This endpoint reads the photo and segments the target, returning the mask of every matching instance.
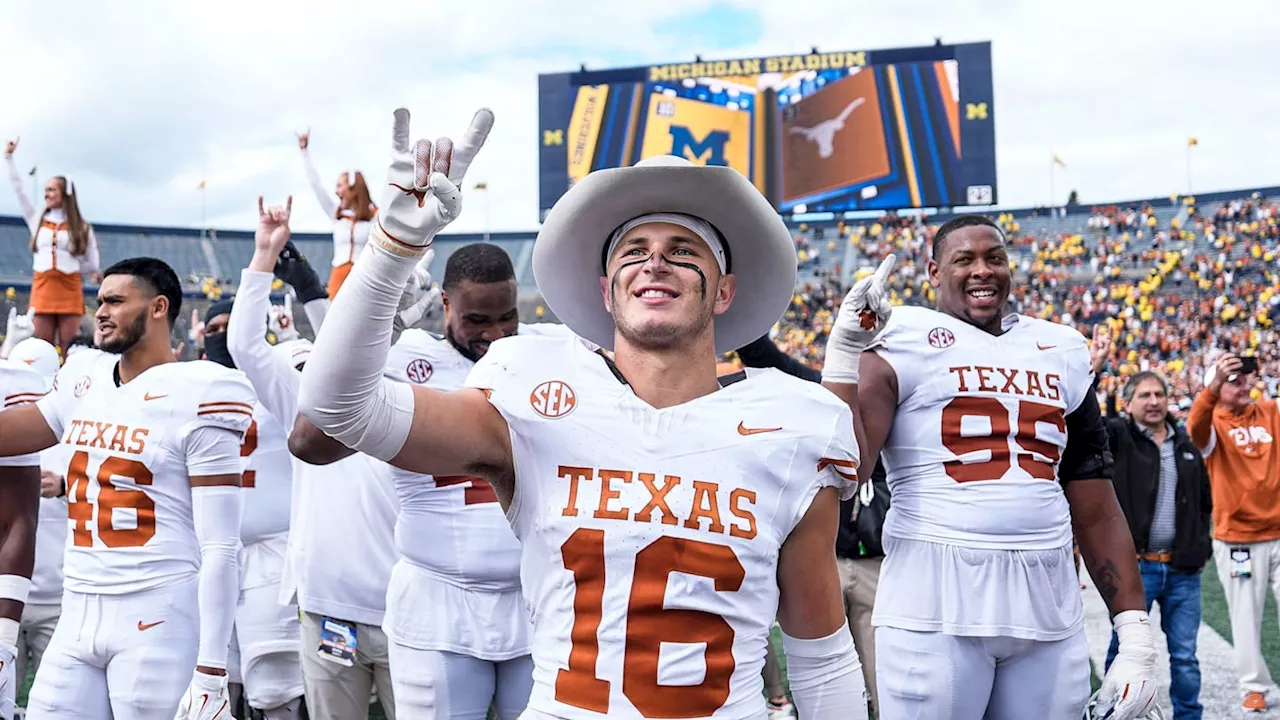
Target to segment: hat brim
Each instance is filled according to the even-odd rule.
[[[728,309],[714,319],[716,353],[738,349],[765,334],[784,314],[793,296],[797,275],[797,258],[791,234],[773,207],[745,177],[732,168],[686,164],[655,164],[603,170],[590,173],[570,189],[548,213],[534,246],[532,261],[536,283],[550,310],[574,333],[604,348],[613,349],[615,325],[604,305],[600,284],[604,246],[613,232],[625,222],[642,215],[659,212],[682,213],[701,218],[718,228],[727,246],[731,273],[737,277],[737,292]]]

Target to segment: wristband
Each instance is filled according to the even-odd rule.
[[[423,256],[432,244],[430,238],[425,245],[419,246],[411,245],[391,236],[382,226],[381,221],[377,220],[369,232],[369,244],[397,258],[417,260]]]
[[[0,599],[12,600],[22,603],[26,603],[32,581],[29,578],[17,575],[0,575]]]

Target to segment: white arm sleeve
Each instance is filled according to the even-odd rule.
[[[266,339],[266,333],[270,308],[270,290],[274,275],[268,272],[257,272],[244,269],[234,302],[227,331],[228,349],[238,369],[247,376],[261,402],[270,412],[290,429],[297,415],[297,398],[301,377],[285,358],[275,353]]]
[[[344,291],[331,305],[311,355],[303,371],[299,397],[299,411],[325,433],[353,449],[387,462],[397,455],[407,440],[414,413],[413,388],[382,378],[391,341],[393,322],[403,290],[416,263],[416,258],[397,258],[370,242],[343,286]]]
[[[854,646],[851,632],[846,621],[835,633],[823,638],[813,639],[798,639],[782,633],[789,683],[799,717],[821,719],[834,718],[864,720],[868,718],[865,682]]]
[[[21,175],[18,170],[15,159],[10,155],[6,160],[10,182],[15,192],[20,210],[31,232],[35,233],[37,229],[35,225],[39,220],[39,213],[26,193]]]
[[[226,669],[239,592],[240,523],[242,508],[241,488],[236,486],[192,487],[192,506],[195,529],[201,552],[198,593],[200,620],[200,638],[197,665]]]
[[[304,148],[301,151],[305,171],[308,181],[316,195],[318,202],[325,213],[332,221],[335,217],[338,209],[337,198],[336,194],[326,189],[318,173],[310,156],[308,149]]]
[[[330,300],[327,298],[319,298],[308,302],[303,305],[304,311],[306,315],[314,333],[319,333],[330,305]]]

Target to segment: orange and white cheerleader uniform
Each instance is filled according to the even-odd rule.
[[[26,194],[14,160],[10,156],[8,160],[10,181],[18,197],[19,207],[36,241],[33,256],[33,280],[30,304],[39,315],[83,315],[85,311],[82,274],[96,271],[99,267],[99,249],[93,230],[89,227],[85,252],[81,255],[72,255],[72,238],[66,224],[65,212],[60,208],[41,213]]]
[[[327,287],[330,300],[335,298],[341,286],[350,273],[356,260],[367,243],[373,221],[356,221],[354,211],[347,209],[339,210],[339,202],[336,194],[325,186],[315,168],[306,148],[301,151],[308,180],[323,210],[333,221],[333,234],[334,248],[331,272]],[[354,183],[354,172],[349,172],[350,181]]]

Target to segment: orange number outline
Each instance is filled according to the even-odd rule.
[[[734,630],[723,617],[704,611],[663,607],[670,573],[680,572],[712,579],[717,592],[737,592],[745,579],[745,569],[729,546],[664,535],[637,552],[627,611],[622,692],[645,718],[709,717],[727,702],[736,661],[732,653]],[[573,573],[575,584],[574,612],[568,668],[558,671],[554,688],[557,701],[599,713],[609,713],[610,682],[595,676],[599,652],[598,632],[602,619],[603,598],[606,578],[604,530],[579,528],[561,546],[563,565]],[[701,684],[690,686],[671,686],[658,684],[659,650],[663,642],[705,642],[706,673]]]
[[[258,431],[258,423],[254,419],[247,430],[241,445],[240,454],[240,458],[249,458],[257,449],[259,444]],[[256,484],[256,470],[243,470],[241,488],[254,488]]]
[[[68,516],[73,522],[73,544],[77,547],[92,547],[93,541],[89,526],[96,516],[99,540],[108,548],[127,548],[144,546],[156,533],[155,502],[141,487],[151,485],[154,479],[152,471],[140,461],[109,455],[101,464],[95,478],[99,487],[97,502],[88,502],[88,452],[78,450],[72,457],[68,470]],[[116,509],[134,509],[136,513],[136,528],[118,530],[114,527],[113,514]],[[130,478],[139,487],[135,489],[121,489],[114,484],[112,477]]]
[[[995,398],[979,396],[960,396],[953,399],[943,408],[940,427],[942,445],[956,455],[957,459],[945,461],[943,465],[948,475],[958,483],[999,480],[1012,468],[1014,462],[1033,477],[1046,480],[1055,480],[1055,467],[1061,457],[1061,447],[1037,437],[1037,424],[1044,423],[1053,425],[1062,432],[1066,431],[1064,410],[1057,406],[1025,400],[1019,401],[1017,430],[1011,446],[1009,437],[1013,422],[1009,410]],[[989,419],[991,430],[987,434],[972,436],[961,435],[963,417],[981,417]],[[983,450],[991,452],[989,459],[967,462],[958,457]]]

